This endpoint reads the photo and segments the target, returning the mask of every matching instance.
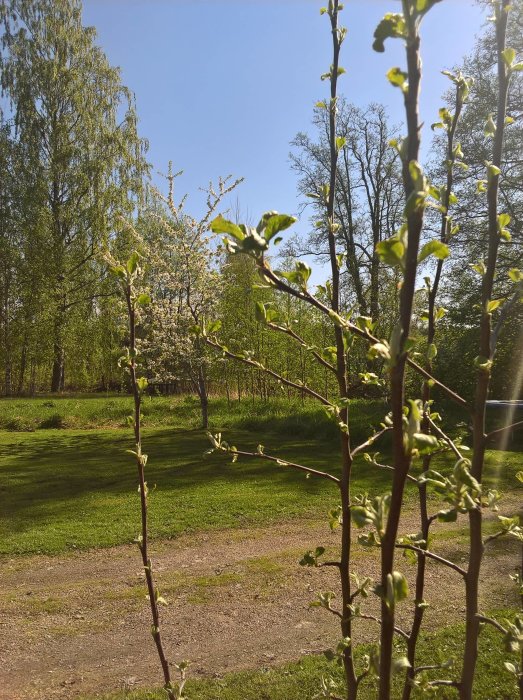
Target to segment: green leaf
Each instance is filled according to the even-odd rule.
[[[486,181],[484,180],[478,180],[476,186],[476,192],[477,194],[481,193],[486,192]]]
[[[482,356],[477,356],[474,360],[474,366],[478,369],[485,372],[489,372],[494,362],[490,359]]]
[[[408,78],[407,74],[397,67],[393,67],[387,72],[386,76],[391,84],[396,87],[400,87],[404,93],[408,88]]]
[[[261,323],[265,323],[267,318],[265,305],[261,302],[257,301],[255,307],[255,320]]]
[[[206,331],[208,335],[211,335],[217,332],[221,329],[222,325],[222,321],[218,319],[218,320],[211,321],[206,327]]]
[[[515,268],[511,268],[508,273],[509,278],[514,282],[518,282],[523,281],[523,272],[519,269]]]
[[[286,279],[291,282],[297,284],[303,288],[305,288],[312,272],[312,270],[309,265],[301,261],[297,261],[295,264],[295,269],[287,272],[280,272],[279,274]]]
[[[441,120],[443,121],[445,125],[450,126],[452,123],[453,118],[450,112],[447,108],[443,107],[439,109],[439,115]]]
[[[438,521],[443,522],[456,522],[457,520],[458,513],[456,509],[450,509],[446,510],[439,511],[437,515]]]
[[[432,255],[441,260],[445,259],[450,255],[450,251],[447,245],[440,241],[436,240],[432,240],[424,244],[418,256],[418,263],[423,262],[428,256]]]
[[[392,672],[394,674],[403,672],[407,669],[411,667],[411,665],[407,657],[404,656],[402,657],[392,659]]]
[[[126,264],[127,271],[131,274],[135,273],[138,267],[138,265],[141,255],[135,250],[130,256]]]
[[[486,274],[486,265],[484,261],[480,261],[479,263],[473,264],[471,266],[472,269],[480,275],[483,276]]]
[[[239,226],[230,221],[225,219],[221,214],[211,222],[210,228],[214,233],[231,235],[234,238],[239,241],[243,241],[245,237],[245,234]]]
[[[121,279],[125,279],[126,275],[126,268],[122,265],[109,265],[109,271],[117,277]]]
[[[258,233],[263,233],[264,238],[269,241],[281,231],[285,230],[291,226],[297,221],[296,217],[291,216],[284,214],[279,214],[275,212],[271,212],[270,215],[265,218],[266,214],[258,226],[261,227],[261,231],[258,227]]]
[[[397,571],[394,571],[392,575],[394,595],[395,602],[400,602],[408,597],[408,585],[407,580],[404,575]]]
[[[373,49],[378,52],[384,52],[385,48],[384,43],[387,38],[406,38],[407,34],[405,19],[402,13],[387,13],[379,23],[374,33]]]
[[[491,313],[495,310],[503,303],[504,299],[497,299],[495,300],[489,300],[487,303],[486,309],[487,313]]]
[[[369,513],[368,509],[362,506],[353,506],[351,509],[351,516],[353,521],[358,528],[362,528],[369,524],[373,523],[372,517]]]
[[[338,151],[342,149],[346,144],[346,138],[342,136],[340,136],[336,138],[336,148]]]
[[[143,306],[147,305],[151,303],[151,296],[147,293],[142,293],[138,295],[136,299],[136,303]]]
[[[473,491],[481,492],[481,486],[477,480],[472,476],[469,469],[471,463],[466,459],[459,459],[456,463],[453,470],[453,474],[457,482],[463,484]]]
[[[148,381],[146,377],[141,377],[136,380],[136,384],[138,388],[139,392],[144,392],[148,385]]]
[[[381,261],[388,265],[404,267],[404,262],[406,253],[406,249],[404,243],[396,237],[391,238],[380,242],[376,245],[376,252]]]
[[[498,215],[497,219],[498,223],[498,228],[500,229],[505,227],[510,224],[511,219],[510,215],[506,214],[507,213],[503,213]]]
[[[377,359],[379,358],[389,362],[391,359],[390,347],[386,341],[382,341],[384,342],[376,343],[371,346],[368,352],[369,359]]]
[[[503,60],[508,67],[511,67],[514,61],[516,56],[516,52],[514,48],[509,47],[502,51],[501,53]]]
[[[427,357],[429,360],[433,360],[437,355],[438,349],[437,351],[437,347],[434,343],[430,343],[427,349]]]
[[[490,162],[486,162],[487,170],[487,174],[489,179],[500,175],[501,171],[499,167]]]
[[[486,121],[484,129],[484,133],[486,137],[493,137],[495,134],[497,129],[494,121],[493,117],[490,113]]]
[[[414,433],[413,438],[413,447],[421,454],[426,454],[438,448],[439,444],[437,439],[435,436],[422,433]]]

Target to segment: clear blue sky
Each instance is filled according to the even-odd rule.
[[[141,135],[150,140],[149,158],[155,169],[165,172],[170,158],[185,174],[178,180],[180,193],[189,192],[188,212],[201,213],[204,200],[197,189],[221,174],[243,175],[246,180],[237,192],[242,209],[254,219],[268,208],[295,214],[298,208],[295,177],[288,164],[289,143],[298,131],[309,129],[313,104],[327,94],[327,84],[320,81],[320,76],[330,65],[330,41],[328,17],[319,15],[322,0],[84,0],[84,23],[96,26],[100,43],[112,64],[120,66],[124,83],[136,93]],[[400,9],[397,0],[347,0],[341,19],[349,31],[340,63],[348,70],[340,82],[340,88],[350,101],[362,106],[376,100],[388,106],[393,122],[402,121],[401,91],[390,86],[384,75],[392,65],[405,65],[400,41],[389,40],[384,55],[371,51],[373,31],[384,13]],[[454,67],[471,48],[484,20],[480,9],[470,0],[446,0],[430,11],[423,28],[424,79],[421,110],[427,125],[436,120],[442,93],[449,84],[439,70]],[[296,230],[306,230],[306,220]],[[425,139],[430,139],[429,128],[425,130]]]

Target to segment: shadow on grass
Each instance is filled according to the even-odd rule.
[[[0,553],[27,552],[53,552],[111,545],[131,541],[137,532],[140,515],[135,464],[131,455],[124,452],[134,446],[128,430],[73,431],[63,430],[0,434],[0,498],[2,503]],[[296,517],[320,517],[340,502],[335,484],[263,460],[243,458],[233,465],[229,456],[221,454],[203,455],[209,444],[203,431],[158,428],[144,431],[144,449],[150,456],[147,468],[147,478],[150,491],[151,526],[153,536],[167,538],[189,531],[261,525]],[[256,433],[233,429],[223,429],[226,439],[240,448],[255,451],[258,441],[263,441],[267,453],[339,475],[338,435],[320,438],[314,433],[306,438],[290,431],[283,437],[281,429],[288,417],[272,423],[272,432],[259,429]],[[522,454],[490,451],[488,455],[487,484],[511,490],[518,487],[515,474],[522,466]],[[380,470],[359,459],[354,466],[354,494],[366,491],[373,495],[387,491],[390,484],[390,472]],[[440,457],[436,468],[448,470],[452,467],[452,457]],[[415,499],[415,488],[410,487],[405,497]],[[387,454],[387,442],[375,446]]]
[[[135,467],[132,456],[124,451],[134,447],[127,430],[76,432],[60,430],[28,434],[4,434],[0,440],[0,497],[3,503],[4,542],[0,544],[0,551],[57,551],[71,546],[81,548],[130,541],[139,518]],[[243,458],[234,465],[226,454],[203,455],[209,444],[203,431],[180,431],[156,429],[144,432],[144,450],[150,454],[147,470],[154,532],[158,536],[173,536],[184,531],[262,523],[290,517],[318,515],[338,503],[338,494],[334,484],[258,459]],[[281,435],[265,433],[266,452],[312,467],[339,473],[338,443],[336,439],[320,442],[302,439],[282,441]],[[389,475],[362,465],[360,471],[361,490],[380,491],[388,487]],[[257,439],[251,432],[227,430],[227,439],[243,449],[256,451]]]

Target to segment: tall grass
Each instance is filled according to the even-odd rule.
[[[105,429],[125,427],[132,410],[132,397],[119,395],[80,395],[67,397],[40,397],[32,399],[0,399],[0,430],[20,432],[50,429]],[[229,402],[224,398],[213,398],[210,404],[210,425],[213,430],[236,429],[262,433],[267,430],[297,437],[337,438],[337,430],[320,406],[311,401],[290,400],[283,398],[272,398],[268,400],[250,399]],[[199,403],[193,396],[172,397],[152,396],[144,398],[142,409],[145,427],[173,427],[186,430],[199,429],[201,421]],[[377,425],[383,417],[385,406],[378,400],[367,401],[355,398],[352,407],[355,432],[364,438],[370,425]]]

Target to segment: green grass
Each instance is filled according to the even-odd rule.
[[[124,450],[133,447],[129,430],[93,431],[48,430],[31,433],[0,433],[0,499],[3,505],[0,517],[0,553],[59,553],[67,550],[109,546],[132,541],[138,533],[140,515],[133,458]],[[261,525],[290,518],[320,516],[338,503],[338,494],[333,484],[257,459],[242,459],[235,464],[224,454],[202,455],[210,445],[202,431],[145,430],[144,449],[150,456],[147,468],[150,502],[151,534],[157,538],[170,538],[185,532]],[[333,440],[319,445],[309,438],[283,442],[280,434],[267,433],[263,436],[267,451],[312,467],[328,468],[337,471],[337,442]],[[357,468],[359,489],[377,492],[387,488],[389,473],[372,471],[362,461]],[[254,450],[258,439],[246,431],[230,431],[235,444]]]
[[[0,520],[0,553],[57,553],[69,550],[108,546],[132,541],[138,532],[139,510],[134,462],[125,450],[132,447],[129,430],[91,431],[48,430],[31,433],[0,433],[0,498],[3,504]],[[304,474],[259,460],[243,459],[233,465],[225,455],[202,456],[209,444],[202,431],[145,430],[144,445],[150,457],[147,469],[150,499],[152,537],[172,538],[183,532],[261,525],[290,518],[320,517],[337,503],[337,491],[331,484],[315,478],[306,479]],[[337,471],[337,441],[284,440],[279,433],[264,433],[263,440],[267,451],[312,467]],[[490,452],[488,473],[491,481],[498,475],[503,488],[516,485],[514,475],[523,465],[523,454]],[[355,466],[355,491],[382,492],[388,488],[390,473],[374,469],[361,460]],[[254,450],[258,439],[247,431],[229,431],[235,444]],[[505,460],[501,469],[497,460],[500,453]]]
[[[31,399],[27,398],[0,399],[0,430],[25,432],[37,430],[58,429],[87,429],[125,427],[133,408],[132,397],[125,395],[80,395],[76,396],[44,396]],[[308,436],[312,432],[326,436],[336,436],[336,427],[327,418],[321,407],[316,402],[273,398],[266,401],[248,399],[228,402],[223,398],[212,398],[210,404],[210,415],[211,427],[232,428],[251,431],[268,429],[272,431]],[[145,427],[174,427],[180,429],[198,429],[201,424],[199,401],[191,396],[180,397],[150,396],[143,399],[142,410]],[[354,400],[355,429],[366,429],[370,420],[378,422],[386,411],[383,403],[376,400],[372,401]]]
[[[49,429],[32,432],[0,432],[0,554],[57,553],[69,550],[111,546],[132,541],[137,534],[140,515],[133,458],[124,451],[133,447],[129,429],[77,429]],[[150,490],[151,533],[154,538],[170,538],[185,532],[262,525],[291,518],[320,517],[338,503],[338,494],[332,484],[260,460],[244,459],[233,465],[225,455],[202,456],[209,445],[202,430],[163,428],[144,429],[144,449],[151,456],[146,470]],[[240,405],[235,413],[226,414],[223,400],[213,405],[214,424],[238,447],[253,449],[261,441],[270,454],[336,473],[338,469],[338,437],[335,428],[315,405],[274,402]],[[514,474],[523,467],[522,453],[490,451],[488,458],[487,481],[508,490],[517,487]],[[358,460],[355,466],[355,492],[381,493],[389,487],[390,474]],[[371,425],[378,425],[383,407],[377,402],[356,401],[353,405],[353,435],[355,443],[366,438]],[[94,408],[102,399],[69,399],[56,400],[79,403],[78,416],[94,415]],[[152,401],[163,421],[169,399],[158,398]],[[12,402],[37,410],[38,399]],[[190,402],[175,400],[176,411],[183,411]],[[9,401],[2,401],[0,408],[11,405]]]
[[[203,680],[189,680],[186,686],[187,696],[193,700],[312,700],[318,696],[321,677],[332,677],[338,685],[338,694],[343,695],[343,679],[340,667],[321,656],[308,656],[296,662],[276,667],[228,674],[221,679]],[[513,678],[503,667],[503,660],[516,660],[516,655],[509,655],[503,651],[499,633],[488,627],[482,633],[480,640],[480,656],[474,694],[474,700],[514,700],[517,692]],[[432,672],[430,678],[457,679],[459,675],[459,660],[464,638],[463,625],[454,625],[422,637],[419,649],[420,666],[425,663],[435,664],[455,657],[456,663],[452,669]],[[164,700],[166,695],[161,691],[147,690],[127,693],[120,692],[102,696],[101,700]],[[371,681],[362,685],[359,700],[374,700],[377,692]],[[441,700],[457,700],[457,692],[452,689],[440,689],[437,697]],[[401,679],[395,681],[392,700],[400,697]],[[358,664],[367,649],[363,646],[357,649]],[[419,694],[414,693],[413,697],[420,698]],[[81,700],[93,700],[86,696]]]

